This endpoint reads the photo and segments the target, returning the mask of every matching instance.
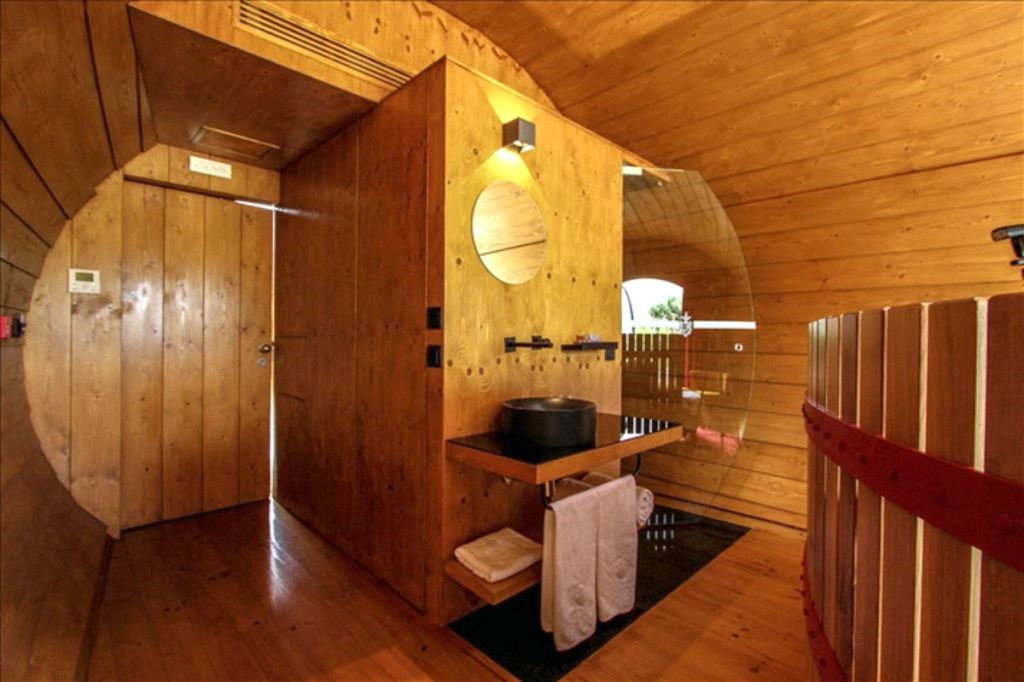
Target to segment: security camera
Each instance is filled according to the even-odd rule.
[[[1017,258],[1009,263],[1012,266],[1017,266],[1024,267],[1024,224],[1017,224],[1000,227],[992,231],[992,237],[993,241],[1010,240]]]

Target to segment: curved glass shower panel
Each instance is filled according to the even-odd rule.
[[[710,510],[740,512],[751,504],[744,490],[751,485],[750,472],[738,467],[748,423],[755,369],[755,317],[747,269],[739,240],[724,209],[700,174],[692,171],[628,167],[624,169],[623,380],[623,413],[683,423],[685,440],[643,455],[640,483],[654,490],[664,503],[700,515]]]

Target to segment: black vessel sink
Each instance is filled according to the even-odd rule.
[[[595,441],[597,412],[595,403],[578,399],[554,397],[519,398],[505,401],[502,406],[501,427],[502,433],[517,441],[544,447],[571,447],[590,444]]]

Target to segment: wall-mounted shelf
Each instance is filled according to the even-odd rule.
[[[603,413],[598,413],[595,442],[589,445],[569,448],[549,448],[524,444],[508,438],[498,431],[484,433],[447,440],[446,451],[449,458],[496,474],[530,484],[541,484],[571,475],[588,471],[607,463],[635,455],[682,439],[683,427],[671,422]]]
[[[616,352],[619,346],[618,342],[611,342],[591,341],[589,342],[580,342],[569,344],[563,344],[560,348],[563,352],[584,351],[603,350],[605,353],[605,360],[614,360]]]
[[[520,572],[504,580],[493,583],[489,583],[473,573],[456,559],[452,558],[445,561],[444,568],[447,575],[490,605],[499,604],[539,583],[541,579],[542,564],[539,562]]]
[[[462,586],[475,594],[487,603],[493,605],[499,604],[541,582],[542,563],[538,562],[505,580],[489,583],[473,573],[455,558],[450,558],[444,562],[445,573]],[[521,531],[523,535],[537,542],[543,542],[543,528],[540,524]]]

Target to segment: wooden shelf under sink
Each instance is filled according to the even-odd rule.
[[[541,579],[542,564],[539,562],[520,572],[504,580],[492,583],[487,582],[473,573],[456,559],[452,558],[445,561],[444,568],[446,574],[465,588],[479,597],[487,603],[493,605],[499,604],[539,583]]]
[[[446,574],[466,589],[475,594],[490,605],[496,605],[528,589],[541,581],[542,562],[539,562],[502,581],[489,583],[473,573],[455,558],[453,557],[445,561],[444,568]],[[526,537],[539,543],[543,543],[543,523],[518,530]]]

